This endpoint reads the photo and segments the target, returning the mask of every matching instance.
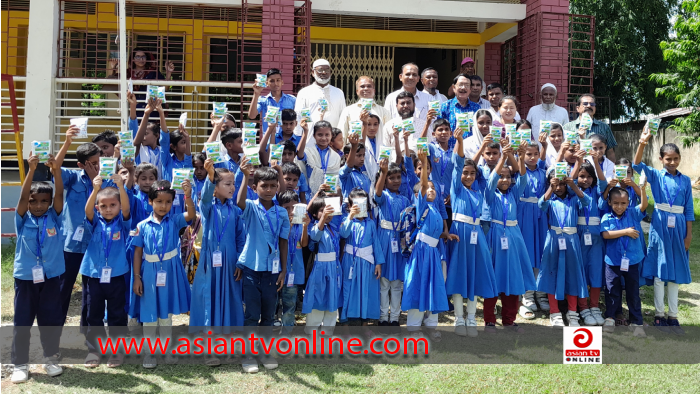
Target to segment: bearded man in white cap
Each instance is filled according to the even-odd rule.
[[[541,97],[542,104],[532,107],[529,111],[526,119],[532,124],[532,137],[535,142],[538,138],[540,129],[540,121],[544,120],[549,121],[556,122],[563,125],[569,122],[569,118],[568,111],[564,108],[556,105],[557,91],[555,85],[547,83],[542,86],[540,95]]]
[[[312,66],[315,82],[299,91],[294,108],[300,122],[300,114],[302,109],[310,109],[311,122],[308,122],[309,131],[308,139],[313,141],[313,124],[321,120],[328,121],[333,127],[337,127],[342,112],[346,105],[345,96],[342,90],[330,85],[330,81],[332,73],[330,63],[325,59],[317,59]],[[327,109],[322,112],[319,103],[319,99],[325,98],[328,104]],[[295,134],[302,135],[302,129],[298,125]]]

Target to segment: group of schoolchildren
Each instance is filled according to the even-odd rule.
[[[220,140],[226,154],[220,163],[199,152],[191,156],[191,139],[182,125],[170,132],[160,100],[150,99],[138,124],[134,94],[129,93],[135,159],[121,158],[117,174],[106,180],[99,176],[99,157],[119,157],[120,140],[110,130],[77,147],[78,170],[61,167],[78,129],[70,126],[62,149],[46,163],[54,175],[54,184],[32,181],[39,159],[32,154],[15,218],[18,239],[15,263],[15,335],[13,347],[14,382],[27,380],[29,335],[24,326],[63,326],[77,273],[82,275],[81,321],[89,351],[84,366],[93,368],[102,362],[96,339],[105,336],[105,318],[112,338],[125,336],[132,321],[143,325],[144,337],[170,336],[173,315],[190,312],[190,331],[229,334],[235,326],[272,326],[281,300],[283,329],[294,326],[298,294],[303,291],[302,313],[306,314],[306,332],[323,331],[330,336],[337,322],[378,320],[378,326],[398,326],[401,310],[407,312],[407,329],[417,333],[424,324],[431,338],[439,341],[437,314],[454,308],[456,334],[476,336],[477,297],[483,298],[485,331],[496,331],[496,303],[500,297],[502,325],[518,332],[517,314],[531,320],[538,309],[549,311],[552,326],[572,325],[630,325],[638,336],[644,334],[638,286],[648,283],[654,286],[657,326],[678,333],[678,284],[690,283],[688,256],[694,212],[689,178],[677,172],[681,152],[673,143],[660,148],[664,170],[653,169],[640,161],[651,135],[645,131],[627,177],[618,181],[608,170],[604,140],[593,135],[593,153],[587,156],[576,141],[564,141],[561,124],[514,149],[504,131],[500,138],[491,134],[492,114],[484,109],[474,113],[471,130],[453,129],[431,109],[422,136],[432,130],[432,142],[414,152],[409,147],[410,132],[394,127],[392,155],[383,155],[379,116],[362,110],[362,132],[348,134],[347,145],[329,122],[321,120],[309,126],[288,108],[260,134],[259,166],[243,154],[243,138],[232,116],[212,117],[213,130],[208,142]],[[190,282],[181,257],[181,232],[196,225],[201,229],[201,248],[194,278]],[[647,199],[644,187],[633,182],[633,169],[646,175],[656,202],[647,248],[640,224],[646,213]],[[60,375],[58,338],[41,337],[49,376]],[[176,191],[171,184],[173,169],[193,168],[193,176]],[[258,372],[258,360],[248,356],[243,362],[244,372]],[[623,319],[621,303],[623,287],[626,292],[630,321]],[[282,157],[274,161],[269,143],[283,145]],[[125,356],[116,353],[107,360],[110,367],[122,365]],[[556,162],[568,163],[566,176],[558,176],[554,170]],[[274,357],[259,358],[265,368],[277,368]],[[142,366],[156,368],[157,358],[147,354]],[[207,365],[218,365],[221,360],[209,354],[204,360]],[[529,122],[517,121],[518,132],[531,130]],[[601,287],[605,295],[605,316],[599,306]],[[668,288],[668,318],[664,309],[664,288]],[[560,312],[559,300],[566,300],[567,313]],[[176,362],[176,356],[166,355],[165,363]],[[298,216],[298,205],[306,205],[304,215]],[[303,135],[293,134],[298,122]],[[149,119],[157,111],[160,123]]]

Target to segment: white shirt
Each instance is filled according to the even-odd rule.
[[[350,129],[350,122],[358,121],[360,120],[361,104],[358,100],[358,102],[345,107],[340,115],[337,127],[342,131],[344,139],[347,140],[347,136]],[[380,119],[380,129],[392,119],[388,110],[374,102],[373,103],[370,113],[377,115]]]
[[[607,181],[610,181],[615,178],[615,164],[605,156],[602,165],[602,169]],[[596,165],[593,160],[592,156],[586,156],[585,159],[594,166]]]
[[[569,118],[568,111],[562,107],[555,105],[552,110],[545,110],[542,104],[530,108],[526,119],[532,124],[532,136],[534,140],[538,139],[540,128],[540,121],[545,120],[560,123],[562,126],[569,122]]]
[[[428,102],[431,101],[430,96],[418,90],[415,91],[414,98],[415,108],[414,117],[426,120],[428,109]],[[392,119],[400,116],[398,113],[396,103],[396,99],[399,93],[405,91],[404,87],[387,95],[384,106],[389,112]]]
[[[490,102],[482,97],[480,97],[478,102],[474,102],[480,106],[480,109],[484,109],[487,110],[491,109],[491,105]],[[472,100],[470,99],[469,99],[470,101]]]
[[[429,93],[425,88],[424,90],[420,91],[425,94],[425,95],[429,97],[429,101],[439,101],[441,105],[445,102],[449,99],[444,95],[440,93],[438,89],[435,89],[435,94],[433,95]]]
[[[309,132],[309,136],[308,141],[313,140],[313,124],[320,120],[321,113],[318,110],[318,100],[325,97],[328,102],[328,108],[324,116],[324,120],[329,122],[333,127],[337,127],[340,115],[345,107],[345,96],[342,90],[330,85],[322,87],[315,83],[312,84],[300,90],[297,96],[294,110],[297,114],[297,120],[300,121],[300,116],[301,110],[306,108],[310,109],[312,121],[308,124]],[[302,130],[299,124],[295,130],[295,135],[302,135]]]
[[[383,146],[395,147],[393,135],[393,126],[398,123],[400,123],[404,120],[399,116],[394,118],[384,126],[383,132],[384,136],[384,141]],[[408,141],[409,149],[416,152],[417,139],[418,139],[426,123],[426,119],[418,118],[414,116],[413,119],[414,123],[415,133],[410,136]],[[399,136],[401,139],[400,143],[401,151],[405,153],[404,151],[403,132],[399,132]],[[432,133],[428,129],[427,137],[429,142],[433,141]]]

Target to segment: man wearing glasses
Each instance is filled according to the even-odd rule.
[[[453,91],[456,93],[454,98],[445,102],[441,106],[439,117],[449,121],[451,129],[455,130],[457,123],[457,114],[473,112],[473,113],[477,112],[480,108],[479,104],[472,102],[469,98],[471,90],[471,81],[469,77],[464,74],[460,74],[453,79]],[[456,141],[452,135],[449,141],[449,147],[453,148]],[[471,135],[471,130],[468,134]]]
[[[596,107],[595,96],[592,94],[586,94],[579,97],[578,101],[577,112],[581,115],[584,113],[588,113],[593,119],[593,123],[589,131],[582,128],[580,128],[580,117],[572,122],[567,123],[563,126],[564,130],[577,132],[584,138],[588,138],[593,134],[600,134],[606,141],[607,148],[606,153],[607,158],[614,163],[616,160],[614,149],[617,145],[615,138],[608,124],[594,118],[596,111]]]
[[[328,121],[333,127],[337,127],[341,114],[345,107],[345,97],[343,91],[334,86],[330,85],[332,70],[329,62],[325,59],[318,59],[312,64],[313,74],[315,82],[299,91],[294,108],[300,124],[300,115],[302,109],[310,109],[311,122],[308,122],[308,129],[313,131],[313,124],[321,120]],[[319,99],[326,98],[328,105],[326,111],[322,112],[319,106]],[[298,123],[295,134],[302,135],[302,129]],[[313,140],[313,133],[309,131],[308,136],[309,141]]]

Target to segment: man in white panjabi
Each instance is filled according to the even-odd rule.
[[[299,124],[301,120],[300,114],[302,109],[306,109],[310,110],[311,122],[307,122],[309,130],[313,130],[313,124],[321,120],[327,121],[335,128],[340,120],[340,115],[345,107],[345,96],[342,90],[330,85],[332,70],[329,62],[324,59],[317,59],[312,65],[315,82],[308,86],[301,89],[298,93],[294,109],[297,114]],[[322,97],[328,101],[328,106],[325,112],[320,112],[319,101]],[[295,135],[302,135],[302,130],[299,125],[295,130]],[[313,140],[313,134],[309,132],[308,141]]]
[[[363,99],[373,99],[371,110],[369,112],[376,115],[380,118],[380,134],[384,125],[388,123],[391,119],[391,115],[387,109],[377,103],[375,99],[375,87],[374,80],[368,76],[360,76],[356,82],[356,92],[360,100],[357,102],[346,107],[342,112],[339,118],[339,123],[335,126],[342,131],[344,140],[347,141],[348,133],[350,129],[350,123],[356,121],[360,121],[360,115],[362,111],[361,105]]]
[[[568,111],[564,108],[556,105],[557,91],[556,86],[550,83],[545,83],[541,88],[540,94],[542,103],[531,108],[529,111],[526,119],[532,124],[532,136],[533,140],[538,140],[540,128],[540,121],[549,121],[556,122],[563,125],[569,122],[569,116]]]

